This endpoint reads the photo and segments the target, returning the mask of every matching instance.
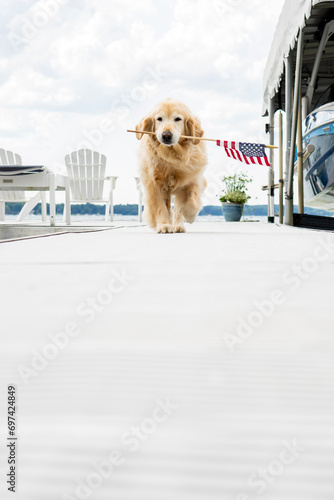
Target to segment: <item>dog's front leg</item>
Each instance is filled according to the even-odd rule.
[[[193,223],[202,207],[200,195],[201,190],[199,184],[193,183],[184,188],[181,196],[180,197],[180,203],[182,206],[182,213],[186,222]]]
[[[193,222],[201,208],[200,192],[199,187],[196,183],[192,184],[179,189],[175,193],[175,204],[173,212],[173,228],[174,232],[185,232],[184,224],[184,220],[189,223]]]
[[[146,201],[146,205],[144,214],[147,222],[150,226],[155,229],[157,233],[173,233],[173,228],[171,222],[170,195],[166,192],[162,191],[153,184],[151,184],[147,186]]]
[[[180,192],[176,192],[178,193],[175,193],[175,200],[173,212],[173,232],[178,233],[184,233],[185,231],[184,222],[184,218],[182,212],[182,195]]]

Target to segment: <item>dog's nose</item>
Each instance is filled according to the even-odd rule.
[[[172,140],[173,134],[171,133],[172,132],[166,131],[162,133],[162,138],[165,143],[170,143]]]

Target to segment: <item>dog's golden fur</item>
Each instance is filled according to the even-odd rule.
[[[202,206],[200,196],[206,185],[203,173],[207,161],[204,141],[180,138],[180,134],[201,137],[203,132],[199,121],[183,103],[171,99],[167,99],[159,104],[136,126],[136,130],[155,131],[155,135],[136,133],[137,138],[141,139],[140,158],[140,173],[145,195],[145,210],[144,215],[147,223],[159,233],[185,232],[184,221],[192,223],[195,219]],[[174,208],[172,213],[171,206],[171,198],[174,194]]]

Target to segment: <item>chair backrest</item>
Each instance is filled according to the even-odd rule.
[[[22,165],[22,160],[20,155],[16,154],[11,151],[7,151],[3,149],[0,148],[0,165]]]
[[[0,165],[22,165],[22,160],[21,156],[11,151],[5,150],[0,147]],[[25,201],[25,193],[21,191],[4,191],[0,190],[0,201]]]
[[[136,184],[136,186],[139,192],[142,193],[143,193],[143,188],[141,180],[141,178],[136,176],[137,177],[134,177]]]
[[[82,150],[75,151],[65,156],[65,162],[68,176],[70,180],[70,185],[73,197],[76,200],[87,201],[102,200],[106,169],[106,156],[98,152],[87,149],[80,149]]]

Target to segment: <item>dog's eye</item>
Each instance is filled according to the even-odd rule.
[[[158,117],[157,120],[158,121],[162,121],[162,117]]]
[[[174,121],[177,122],[182,120],[182,118],[178,117],[176,117]]]

